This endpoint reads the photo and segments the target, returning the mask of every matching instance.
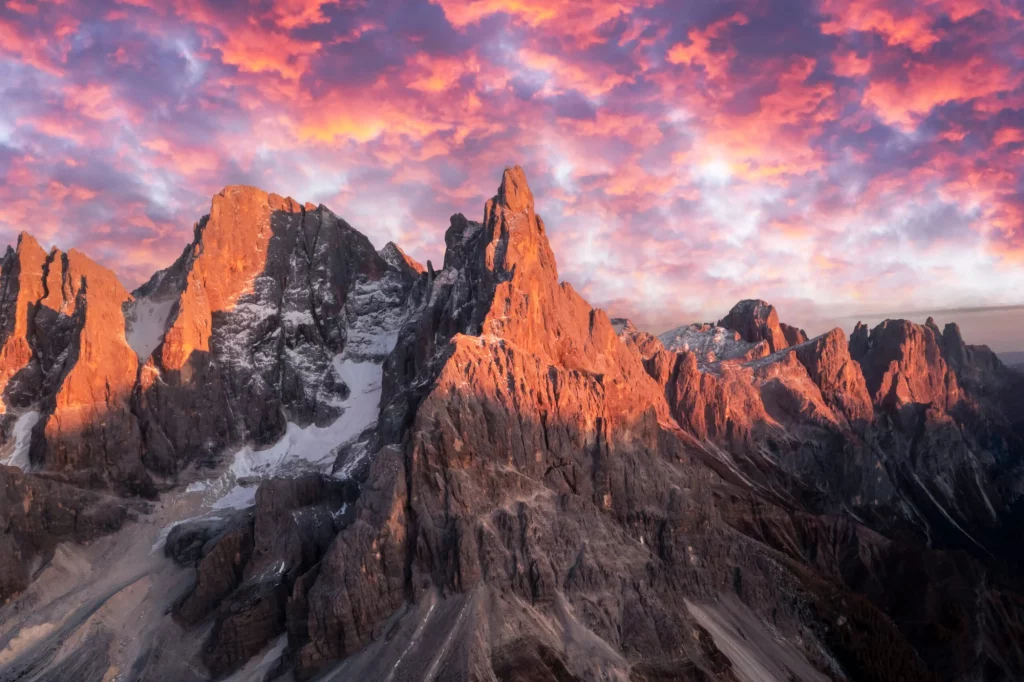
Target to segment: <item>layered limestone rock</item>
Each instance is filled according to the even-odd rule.
[[[819,388],[826,403],[852,423],[871,421],[873,417],[873,408],[863,373],[851,356],[845,334],[838,328],[810,341],[794,346],[795,355],[806,369],[810,377]]]
[[[854,330],[851,334],[849,342],[849,349],[851,357],[859,363],[863,361],[867,354],[870,344],[870,331],[867,325],[862,322],[858,321],[855,326]]]
[[[675,418],[682,427],[700,439],[709,439],[734,448],[751,448],[758,437],[769,434],[777,440],[772,428],[793,429],[810,423],[840,431],[872,420],[873,410],[859,366],[850,357],[845,336],[840,329],[770,354],[749,352],[758,348],[768,351],[764,340],[752,344],[741,339],[739,331],[691,326],[682,327],[661,336],[672,344],[667,348],[646,343],[638,346],[650,375],[664,387]],[[624,324],[620,333],[627,343],[635,344],[639,334],[631,324]],[[757,307],[739,305],[732,311],[753,310]],[[728,346],[721,340],[730,338],[735,334]]]
[[[26,397],[17,385],[8,390],[8,385],[17,374],[28,366],[32,358],[32,346],[29,338],[33,335],[32,325],[38,303],[45,297],[45,281],[42,275],[47,258],[46,254],[35,239],[26,233],[20,233],[17,244],[17,250],[8,247],[0,271],[0,351],[0,390],[3,394],[3,413],[8,413],[8,401],[24,406]]]
[[[782,330],[788,346],[794,346],[805,342],[809,340],[805,330],[791,326],[785,323],[780,323],[780,327]]]
[[[897,514],[904,474],[889,475],[875,448],[886,448],[894,459],[924,461],[917,448],[956,442],[951,433],[929,430],[938,441],[917,445],[888,423],[879,428],[865,378],[840,330],[807,341],[794,331],[781,349],[768,354],[770,336],[731,339],[765,350],[753,357],[674,352],[625,321],[611,322],[558,280],[553,258],[521,169],[509,169],[481,224],[453,216],[443,270],[429,269],[422,303],[403,328],[385,367],[382,413],[366,478],[329,548],[310,552],[300,574],[267,582],[239,579],[215,618],[216,647],[207,647],[209,668],[224,672],[282,631],[288,638],[283,659],[302,679],[335,664],[334,676],[385,679],[444,671],[459,680],[563,674],[573,679],[656,679],[682,666],[710,679],[725,679],[744,658],[729,658],[730,644],[713,634],[716,619],[729,618],[745,643],[766,637],[756,624],[768,616],[791,650],[754,655],[760,666],[780,665],[779,678],[814,679],[830,665],[821,655],[824,646],[857,679],[887,679],[895,668],[903,679],[931,679],[916,651],[942,656],[940,638],[914,629],[913,619],[898,615],[895,628],[878,609],[905,576],[877,563],[908,560],[891,541],[839,516],[849,506],[879,519]],[[933,541],[946,542],[933,510],[922,508]],[[766,570],[766,547],[798,564]],[[946,555],[917,552],[921,566],[948,566]],[[842,621],[838,634],[815,641],[807,632]],[[913,534],[913,522],[888,520],[877,526]],[[825,583],[797,566],[813,565],[840,581]],[[960,675],[980,664],[974,660],[948,662]],[[953,593],[938,588],[920,599],[953,599]],[[999,600],[969,577],[959,583]],[[726,591],[739,599],[708,604]],[[684,332],[707,336],[711,327]]]
[[[34,443],[32,456],[45,470],[65,472],[77,479],[83,473],[113,481],[116,487],[144,494],[152,494],[152,484],[142,462],[142,444],[139,426],[130,404],[139,361],[125,339],[122,306],[131,297],[112,273],[73,249],[66,254],[51,254],[47,292],[37,316],[37,328],[46,326],[40,319],[43,315],[70,316],[74,326],[71,344],[67,350],[66,367],[55,396],[43,400],[45,438]]]
[[[17,250],[8,249],[0,276],[0,372],[4,410],[0,462],[63,481],[67,486],[45,488],[57,504],[62,497],[100,508],[100,502],[86,490],[104,489],[119,495],[150,497],[173,484],[177,473],[192,465],[223,468],[226,450],[250,442],[258,445],[278,442],[289,424],[329,427],[356,403],[344,375],[358,378],[360,391],[388,354],[417,287],[422,287],[421,268],[392,244],[378,254],[367,239],[322,207],[307,206],[250,188],[232,186],[215,197],[211,213],[196,226],[194,241],[171,267],[158,273],[132,296],[111,273],[75,250],[46,252],[29,235],[20,236]],[[24,533],[9,525],[2,529],[4,541],[17,549],[18,576],[33,571],[52,548],[50,537],[84,539],[87,533],[51,532],[30,523]]]

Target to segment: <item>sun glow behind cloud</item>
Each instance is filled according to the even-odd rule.
[[[670,1],[412,0],[378,3],[349,0],[264,0],[260,2],[69,0],[4,5],[0,16],[0,227],[11,242],[20,229],[94,254],[133,285],[176,257],[214,193],[226,184],[247,183],[331,207],[379,245],[394,239],[415,256],[440,262],[448,216],[457,211],[476,218],[506,163],[525,165],[556,249],[561,273],[595,303],[654,327],[719,316],[739,297],[769,298],[796,322],[853,311],[1020,303],[1024,285],[1024,23],[1018,4],[1002,0],[726,2],[683,9]]]

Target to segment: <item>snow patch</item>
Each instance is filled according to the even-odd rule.
[[[141,361],[145,361],[161,343],[166,332],[169,315],[176,299],[157,301],[144,298],[139,298],[128,305],[125,314],[125,333],[128,344],[136,353]]]
[[[289,310],[282,315],[282,319],[284,323],[294,327],[305,325],[312,325],[314,321],[312,314],[309,310]]]
[[[339,447],[350,442],[375,423],[379,412],[381,393],[382,365],[370,362],[356,362],[337,356],[334,361],[334,369],[350,390],[349,397],[341,403],[343,411],[340,417],[326,427],[308,426],[302,427],[290,422],[283,437],[276,443],[266,449],[256,450],[249,446],[244,447],[235,454],[233,462],[226,474],[228,492],[214,502],[213,509],[244,508],[254,504],[257,485],[245,479],[262,478],[306,470],[329,471]]]
[[[21,414],[17,419],[13,427],[11,435],[13,439],[0,448],[0,463],[9,466],[15,466],[26,472],[30,466],[29,453],[32,430],[40,419],[40,412],[32,410]]]
[[[736,332],[722,327],[707,325],[685,325],[661,334],[658,338],[668,350],[679,352],[691,351],[695,353],[701,363],[711,363],[744,357],[755,345],[741,340]]]

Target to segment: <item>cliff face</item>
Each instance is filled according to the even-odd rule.
[[[0,611],[0,673],[41,676],[131,668],[140,679],[255,679],[680,680],[1007,680],[1023,675],[1024,584],[1020,583],[1021,381],[984,348],[965,345],[957,328],[897,321],[809,338],[764,301],[742,301],[716,325],[688,325],[655,337],[593,308],[558,277],[554,255],[522,168],[507,168],[479,223],[452,216],[443,268],[422,267],[391,243],[380,251],[329,210],[238,186],[221,191],[179,260],[131,295],[78,252],[47,254],[26,235],[4,260],[0,304],[0,376],[5,404],[6,461],[28,471],[0,467],[3,569],[0,597],[26,592]],[[112,616],[62,617],[67,626],[41,630],[19,603],[43,604],[47,614],[80,613],[65,603],[57,568],[39,570],[63,542],[93,540],[96,564],[136,546],[148,512],[163,519],[146,539],[143,589],[135,572],[114,589],[83,576],[75,594],[96,596],[102,613],[120,601],[138,604],[141,632],[128,633]],[[160,494],[155,512],[133,500]],[[152,595],[172,593],[173,601],[154,609]]]
[[[169,474],[189,461],[215,456],[224,446],[248,440],[266,444],[278,441],[288,423],[326,425],[338,418],[350,390],[334,365],[334,358],[381,362],[391,350],[418,272],[403,259],[386,261],[364,237],[324,207],[301,206],[294,201],[247,187],[229,187],[214,198],[210,215],[197,225],[194,240],[175,264],[142,287],[131,311],[166,310],[161,338],[145,359],[136,394],[137,410],[145,432],[151,467]]]
[[[16,251],[9,250],[4,260],[2,278],[4,324],[0,368],[7,427],[22,434],[22,446],[18,455],[22,461],[86,486],[109,485],[122,492],[150,496],[156,493],[141,461],[142,447],[138,425],[131,412],[130,399],[139,363],[126,342],[121,306],[130,297],[113,274],[74,249],[66,253],[55,249],[46,255],[32,236],[22,234]]]

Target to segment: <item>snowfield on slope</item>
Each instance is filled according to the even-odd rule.
[[[161,343],[166,332],[169,315],[176,301],[173,297],[162,301],[157,301],[145,298],[139,298],[129,304],[125,314],[125,334],[127,343],[136,353],[140,361],[144,363]]]
[[[0,449],[0,463],[7,466],[14,466],[26,471],[30,468],[29,453],[32,430],[41,418],[38,411],[33,410],[21,414],[17,419],[12,430],[13,442],[9,442]]]
[[[289,421],[284,435],[276,444],[258,451],[247,445],[235,453],[231,466],[221,479],[204,485],[215,490],[228,490],[211,505],[214,510],[231,508],[240,509],[254,504],[257,487],[249,478],[265,478],[308,470],[328,471],[333,464],[337,450],[351,442],[375,423],[379,410],[381,394],[382,365],[370,362],[356,362],[337,356],[333,366],[350,391],[348,398],[342,403],[343,414],[325,428],[312,425],[301,427]]]

